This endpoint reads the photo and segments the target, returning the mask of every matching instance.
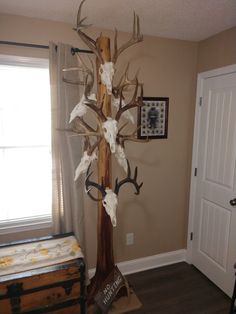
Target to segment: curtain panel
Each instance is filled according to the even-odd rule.
[[[85,255],[84,221],[83,194],[83,188],[80,181],[74,182],[74,172],[81,158],[82,153],[81,144],[81,138],[77,135],[67,131],[70,128],[69,121],[71,111],[78,102],[80,98],[80,90],[79,86],[63,82],[63,76],[71,80],[78,80],[79,76],[79,71],[63,72],[63,68],[74,67],[78,66],[77,57],[72,55],[71,50],[71,46],[62,43],[56,44],[50,41],[49,50],[49,63],[51,90],[52,116],[52,142],[53,182],[52,212],[53,226],[53,234],[69,232],[73,231],[80,244]]]

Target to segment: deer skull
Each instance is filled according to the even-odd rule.
[[[77,116],[80,117],[84,116],[85,115],[87,111],[87,107],[84,103],[86,99],[84,94],[81,98],[80,102],[75,106],[70,115],[70,119],[69,123],[71,123]],[[96,101],[96,96],[95,94],[91,94],[88,98],[90,100]]]
[[[105,62],[104,64],[101,64],[99,71],[100,76],[101,74],[101,78],[102,84],[106,86],[107,91],[108,95],[111,95],[112,93],[112,84],[114,73],[115,73],[114,64],[113,62]]]
[[[105,139],[110,146],[110,149],[112,153],[115,153],[116,149],[116,139],[118,131],[117,125],[117,121],[116,120],[109,117],[107,117],[107,119],[102,125],[103,130]]]
[[[87,151],[84,151],[84,153],[82,157],[80,162],[75,171],[75,175],[74,180],[75,181],[78,179],[81,174],[86,172],[90,164],[93,160],[97,159],[97,156],[95,152],[92,153],[92,155],[88,155]]]
[[[107,213],[110,217],[113,227],[116,227],[117,223],[116,215],[116,211],[118,203],[117,196],[111,189],[107,188],[106,187],[105,193],[106,191],[106,194],[103,200],[102,199],[102,203]]]

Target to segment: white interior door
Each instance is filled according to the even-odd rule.
[[[236,72],[232,73],[205,78],[202,82],[202,103],[199,118],[197,165],[196,187],[195,191],[192,254],[192,263],[227,294],[232,297],[233,286],[235,278],[234,264],[236,260],[236,200],[235,205],[230,201],[236,199],[236,100]]]

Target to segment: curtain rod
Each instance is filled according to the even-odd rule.
[[[45,45],[34,44],[26,43],[15,42],[7,41],[0,41],[0,44],[9,45],[25,47],[35,48],[48,49],[49,49],[49,46]],[[89,50],[82,49],[76,48],[73,47],[71,50],[72,54],[75,54],[76,52],[85,53],[93,54],[93,52]]]

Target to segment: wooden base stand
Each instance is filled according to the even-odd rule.
[[[142,304],[136,295],[132,288],[130,288],[130,294],[129,298],[126,296],[120,297],[117,301],[113,302],[109,311],[108,314],[118,314],[127,313],[131,311],[136,310],[142,307]],[[88,307],[88,314],[100,314],[101,312],[96,306],[92,305]]]

